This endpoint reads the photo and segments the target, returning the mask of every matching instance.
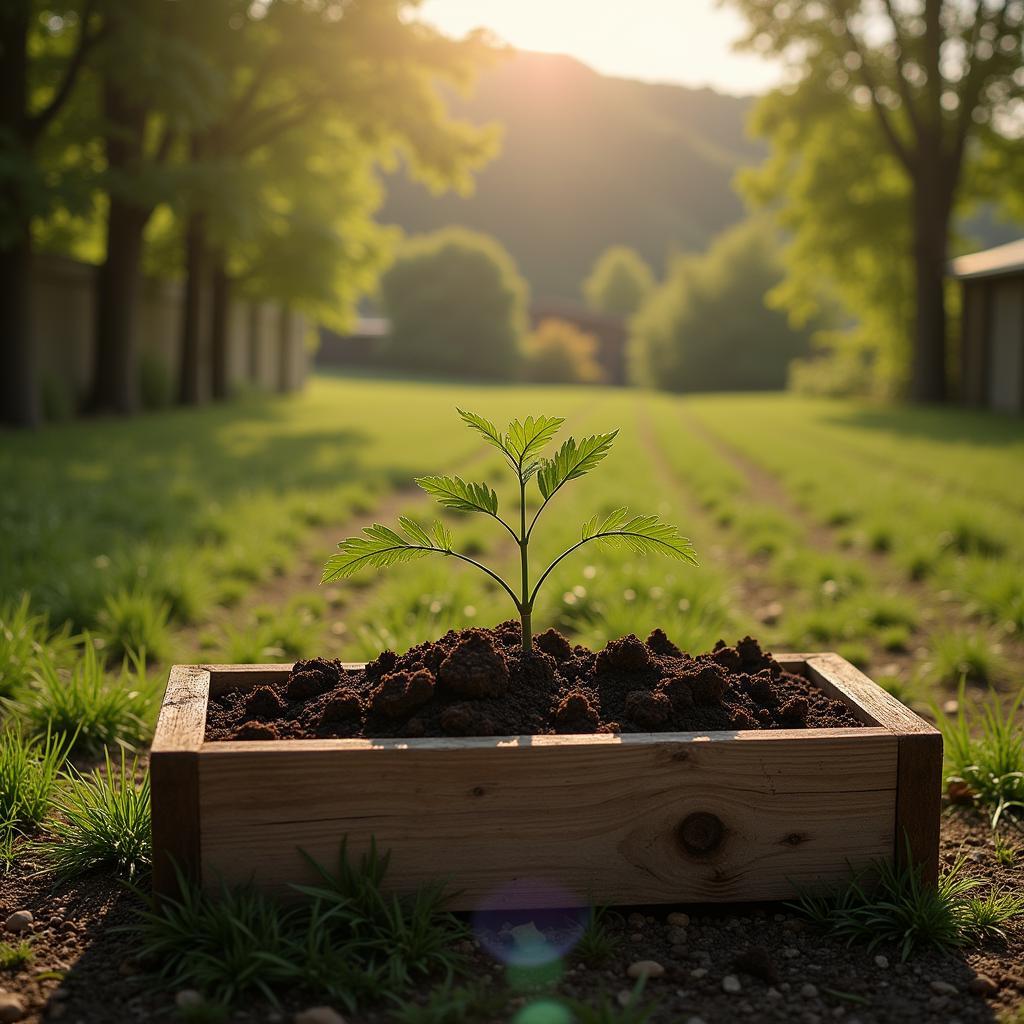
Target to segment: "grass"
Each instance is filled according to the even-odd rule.
[[[391,1024],[470,1024],[477,1021],[499,1019],[507,1000],[507,993],[493,986],[479,982],[472,984],[457,984],[450,978],[431,990],[424,1000],[411,999],[395,999],[395,1007],[389,1011],[388,1019]]]
[[[620,950],[622,942],[620,933],[609,926],[613,912],[603,907],[594,907],[591,912],[586,924],[574,948],[574,953],[589,967],[602,967],[609,963]]]
[[[104,606],[98,615],[95,633],[97,641],[111,662],[120,662],[127,658],[155,661],[165,661],[170,648],[169,627],[170,606],[152,594],[140,589],[118,591],[106,596]]]
[[[148,874],[152,861],[149,773],[145,773],[140,783],[136,783],[137,761],[128,762],[122,748],[120,763],[115,766],[107,753],[103,767],[84,774],[72,767],[67,768],[64,786],[54,802],[55,814],[45,823],[45,841],[36,844],[35,849],[59,882],[64,883],[88,874],[102,872],[129,882],[137,882]]]
[[[0,821],[10,830],[25,831],[38,827],[47,817],[60,781],[60,773],[69,745],[68,739],[49,734],[42,737],[27,737],[11,725],[0,730]]]
[[[30,683],[18,695],[18,710],[29,731],[38,734],[49,733],[68,739],[72,753],[94,756],[101,754],[105,748],[120,745],[135,749],[148,738],[157,696],[153,683],[148,679],[142,655],[133,655],[122,667],[118,677],[108,676],[90,636],[85,634],[77,648],[78,654],[70,669],[60,669],[48,655],[41,657]]]
[[[389,857],[373,848],[356,860],[350,859],[343,843],[335,870],[313,863],[322,880],[319,886],[293,886],[301,901],[283,905],[249,887],[225,887],[213,896],[182,881],[179,899],[162,899],[159,908],[141,912],[135,931],[142,959],[159,964],[159,975],[171,988],[195,988],[215,1003],[227,1004],[248,993],[276,1003],[281,992],[290,989],[313,991],[354,1011],[360,1005],[398,995],[430,978],[453,979],[462,968],[462,958],[451,947],[465,936],[464,925],[440,909],[445,894],[439,886],[429,886],[404,899],[383,891]]]
[[[74,646],[68,627],[56,632],[51,631],[47,614],[32,612],[29,594],[25,593],[18,600],[9,600],[0,605],[0,698],[13,696],[31,677],[44,657],[49,662],[65,663],[70,656]]]
[[[914,951],[929,947],[947,950],[1005,937],[1003,924],[1024,914],[1024,896],[1013,892],[990,889],[982,895],[983,882],[966,874],[966,857],[962,856],[942,873],[936,886],[925,884],[919,867],[880,861],[855,876],[840,892],[825,895],[805,893],[794,906],[816,924],[838,938],[866,944],[869,951],[883,944],[891,944],[898,949],[901,960],[906,960]]]
[[[985,635],[972,631],[944,633],[935,638],[932,649],[931,671],[938,682],[954,687],[962,683],[979,686],[989,686],[1004,678],[1006,673],[1004,660]]]
[[[0,971],[15,971],[20,970],[30,965],[33,959],[33,952],[29,941],[22,940],[16,943],[0,941]]]
[[[1014,699],[1007,701],[994,694],[984,701],[972,702],[965,697],[965,688],[961,685],[956,715],[935,714],[943,735],[946,781],[965,784],[975,804],[988,812],[993,830],[1003,826],[1024,828],[1024,731],[1020,728],[1019,715],[1024,699],[1024,687]]]

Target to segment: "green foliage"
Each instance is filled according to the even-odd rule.
[[[51,633],[47,614],[31,612],[29,595],[25,592],[18,601],[9,600],[0,605],[0,697],[10,697],[28,681],[42,662],[65,661],[75,647],[67,627],[56,633]]]
[[[506,994],[492,986],[482,983],[458,985],[448,978],[443,984],[431,989],[424,1000],[396,1000],[396,1004],[389,1014],[390,1024],[472,1024],[476,1021],[498,1019],[506,1002]]]
[[[597,358],[598,342],[594,336],[581,330],[570,322],[554,318],[546,318],[523,341],[524,376],[526,380],[540,383],[599,384],[605,377],[604,371]]]
[[[170,643],[168,627],[170,609],[167,604],[141,588],[129,590],[124,589],[108,595],[97,619],[95,635],[102,643],[108,661],[117,662],[129,658],[140,658],[144,661],[163,661],[168,654]]]
[[[632,322],[628,354],[631,377],[638,384],[675,391],[732,390],[768,390],[784,388],[790,361],[808,350],[808,331],[791,325],[784,314],[766,307],[766,296],[783,279],[774,230],[763,218],[746,222],[720,235],[703,256],[677,259],[664,282],[653,291]]]
[[[591,910],[585,927],[574,947],[574,952],[588,967],[595,968],[602,967],[609,963],[620,950],[622,943],[622,936],[611,926],[613,917],[618,917],[605,907],[596,907]],[[615,923],[622,924],[617,919]]]
[[[107,751],[103,767],[84,774],[73,767],[68,768],[63,786],[55,802],[56,815],[45,822],[46,842],[36,843],[36,851],[61,883],[100,871],[133,883],[148,874],[152,861],[149,772],[145,772],[140,784],[136,783],[137,761],[127,762],[123,748],[119,765],[113,765]]]
[[[431,374],[509,379],[516,375],[520,356],[520,340],[525,330],[527,289],[511,257],[494,238],[455,228],[408,241],[381,280],[381,301],[390,323],[389,362],[402,368],[425,371]]]
[[[60,773],[68,750],[68,740],[51,735],[29,738],[9,724],[0,729],[0,822],[15,830],[26,831],[39,826],[47,816],[60,780]]]
[[[903,961],[916,950],[929,947],[947,950],[1006,936],[1001,926],[1024,913],[1024,897],[991,889],[983,896],[976,895],[985,882],[965,875],[966,856],[961,856],[942,873],[936,886],[925,883],[918,867],[879,861],[869,870],[857,874],[835,895],[804,894],[793,906],[836,937],[866,943],[869,950],[885,942],[897,945]]]
[[[33,959],[33,953],[30,942],[26,940],[22,940],[16,943],[6,942],[0,942],[0,971],[16,971],[21,970],[29,966]]]
[[[480,569],[509,595],[521,619],[523,651],[532,650],[532,612],[539,590],[550,573],[568,555],[590,541],[619,542],[639,554],[658,553],[696,565],[693,548],[674,526],[662,523],[656,515],[630,516],[624,507],[595,517],[583,525],[580,539],[551,562],[531,589],[528,546],[535,525],[548,503],[563,486],[588,474],[607,457],[618,432],[566,439],[551,458],[545,459],[541,454],[565,421],[560,417],[531,417],[510,422],[504,435],[486,418],[458,409],[461,419],[489,445],[502,453],[516,477],[520,494],[518,531],[499,515],[497,493],[486,484],[468,484],[459,477],[435,476],[418,478],[417,483],[444,507],[485,514],[496,520],[514,539],[520,550],[521,586],[518,593],[499,575],[467,555],[454,551],[452,535],[443,524],[435,522],[433,538],[410,518],[399,517],[404,536],[378,523],[363,530],[364,536],[340,541],[338,554],[331,556],[324,567],[322,582],[346,578],[367,567],[386,567],[436,553],[455,557]],[[542,501],[527,527],[526,487],[535,476]]]
[[[974,685],[990,685],[1004,676],[1004,664],[998,652],[993,649],[988,639],[979,631],[942,632],[934,641],[932,655],[932,672],[936,680],[951,686],[956,686],[963,682]]]
[[[606,992],[602,993],[594,1000],[578,999],[570,1001],[574,1024],[649,1024],[656,1007],[641,1001],[646,979],[642,978],[636,983],[625,1006],[621,1005],[616,997]]]
[[[445,895],[440,887],[428,887],[404,899],[382,891],[389,860],[373,847],[354,862],[343,844],[336,873],[314,864],[322,880],[321,885],[295,887],[302,901],[284,906],[251,887],[226,887],[212,894],[192,886],[182,878],[179,898],[162,898],[159,908],[142,912],[135,928],[142,957],[159,965],[159,974],[170,987],[194,987],[216,1002],[229,1003],[241,995],[255,993],[275,1003],[284,990],[316,991],[354,1011],[363,1000],[397,997],[412,984],[438,972],[450,979],[462,962],[450,947],[465,934],[463,926],[451,915],[439,910]]]
[[[140,656],[134,656],[122,667],[119,678],[108,678],[90,636],[86,634],[81,640],[79,655],[68,670],[60,669],[49,656],[41,660],[30,684],[19,693],[20,715],[34,734],[50,733],[68,743],[72,752],[98,756],[108,746],[120,745],[135,748],[146,740],[150,732],[150,719],[156,696]]]
[[[583,292],[589,306],[596,311],[608,314],[628,317],[637,312],[655,284],[654,276],[649,266],[636,251],[626,246],[613,246],[606,249],[595,262],[591,272],[583,284]]]
[[[969,700],[961,683],[957,711],[953,716],[936,714],[944,740],[945,774],[948,782],[965,783],[975,803],[989,814],[993,830],[1004,824],[1024,828],[1024,732],[1020,729],[1018,718],[1024,698],[1024,688],[1013,701],[1005,702],[994,694],[984,701]]]

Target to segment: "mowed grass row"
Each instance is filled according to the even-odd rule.
[[[828,527],[852,574],[872,579],[871,555],[892,566],[896,587],[888,610],[871,622],[893,650],[899,650],[901,633],[914,626],[912,605],[906,596],[900,602],[899,582],[916,583],[915,602],[923,592],[931,598],[918,616],[949,620],[951,611],[968,624],[952,633],[934,637],[929,672],[953,684],[959,675],[980,683],[1009,681],[1010,667],[1000,658],[999,647],[1018,642],[1024,629],[1024,524],[1014,505],[1020,485],[1024,428],[1013,421],[950,410],[948,421],[962,424],[964,440],[952,442],[941,440],[954,430],[948,424],[937,438],[933,412],[912,410],[876,413],[887,426],[883,444],[880,427],[860,429],[868,447],[879,449],[869,460],[849,440],[852,407],[769,396],[711,396],[686,400],[684,411],[732,448],[775,476],[812,522]],[[988,467],[985,485],[976,491],[968,482],[978,471],[966,469],[962,486],[949,466],[965,459],[964,447],[976,450]],[[908,436],[917,453],[913,472],[903,466],[903,437]],[[984,424],[989,423],[990,448],[984,448]],[[877,411],[866,409],[859,414],[870,421]],[[947,613],[932,615],[944,603]]]

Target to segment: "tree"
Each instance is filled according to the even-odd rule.
[[[181,140],[187,125],[200,122],[218,97],[219,74],[210,70],[201,49],[187,39],[183,27],[199,21],[208,33],[215,27],[198,12],[159,0],[135,0],[130,4],[111,3],[105,15],[106,36],[96,55],[97,112],[106,166],[100,183],[107,196],[104,257],[97,274],[93,380],[89,405],[92,410],[130,414],[139,408],[139,378],[136,324],[140,295],[145,231],[158,205],[172,198],[180,179]]]
[[[461,376],[508,379],[514,376],[519,364],[519,347],[526,321],[527,288],[510,255],[495,239],[463,229],[453,228],[409,240],[381,280],[381,300],[390,324],[389,354],[394,363],[404,368]]]
[[[629,349],[630,374],[636,384],[676,391],[780,389],[784,387],[790,360],[808,351],[808,331],[792,328],[784,313],[766,307],[764,298],[783,279],[774,229],[764,218],[745,222],[719,236],[703,256],[677,258],[665,281],[652,294],[633,320]]]
[[[39,156],[49,144],[102,31],[94,2],[40,5],[27,0],[5,0],[0,6],[0,421],[19,426],[35,426],[40,414],[31,338],[29,278],[33,254],[32,221],[52,208],[69,185],[59,161],[44,169]]]
[[[795,83],[783,92],[792,115],[784,131],[802,132],[793,122],[824,119],[839,132],[844,121],[865,112],[872,120],[871,151],[889,154],[907,184],[906,215],[910,230],[909,258],[913,269],[913,322],[910,394],[918,401],[941,401],[947,395],[947,324],[944,279],[952,214],[964,177],[965,163],[973,159],[970,140],[987,141],[979,126],[991,126],[1001,138],[1020,129],[1015,112],[1024,93],[1021,69],[1024,0],[907,0],[816,0],[812,3],[781,3],[776,0],[730,0],[750,22],[745,44],[761,52],[785,58],[795,73]],[[859,217],[862,211],[852,202],[846,216]],[[876,245],[880,253],[888,246],[884,234]]]
[[[542,383],[596,384],[604,380],[604,372],[597,358],[598,341],[594,336],[581,330],[572,323],[556,318],[544,319],[523,343],[524,375],[527,380]]]
[[[284,205],[302,206],[303,168],[315,182],[322,178],[320,167],[336,158],[330,147],[344,144],[347,158],[392,165],[399,153],[413,172],[437,186],[470,187],[470,171],[492,155],[494,132],[451,119],[437,89],[438,81],[465,88],[491,51],[478,34],[456,41],[409,17],[415,5],[411,0],[378,0],[370,4],[344,4],[336,0],[280,0],[268,5],[246,5],[245,15],[232,15],[238,29],[224,36],[216,60],[231,82],[228,97],[215,116],[193,133],[190,146],[198,186],[186,192],[186,278],[181,377],[181,401],[199,401],[200,338],[205,322],[210,324],[212,386],[216,398],[227,394],[225,310],[230,296],[234,250],[263,232],[264,203],[271,192]],[[272,153],[302,132],[307,146],[290,176],[297,204],[268,176],[281,170]],[[338,191],[335,208],[345,211],[352,203]],[[319,278],[307,259],[294,269],[308,268]],[[300,216],[290,222],[310,227]],[[277,216],[278,241],[283,220]]]
[[[636,251],[626,246],[613,246],[606,249],[595,262],[590,274],[582,286],[588,305],[596,311],[626,317],[633,315],[654,286],[654,276],[649,266]]]

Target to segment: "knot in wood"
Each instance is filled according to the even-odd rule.
[[[709,812],[694,812],[684,818],[677,829],[677,838],[686,852],[695,856],[707,855],[715,851],[720,845],[726,829],[717,816]]]

